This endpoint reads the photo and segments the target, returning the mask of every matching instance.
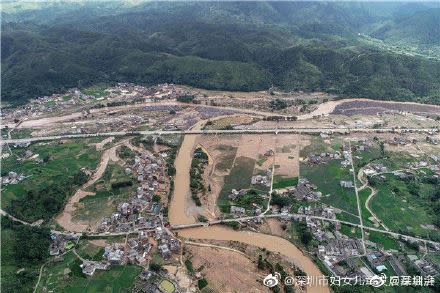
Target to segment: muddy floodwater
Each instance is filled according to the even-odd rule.
[[[194,239],[202,239],[232,241],[236,241],[264,248],[270,251],[279,253],[286,257],[302,270],[309,276],[322,276],[322,274],[314,262],[300,251],[297,247],[287,240],[280,237],[264,234],[245,231],[237,231],[221,226],[210,226],[206,227],[179,230],[178,233],[182,237]],[[169,217],[171,224],[175,225],[180,224],[189,224],[195,222],[195,218],[187,214],[187,202],[190,197],[190,182],[189,173],[191,165],[193,148],[196,140],[197,135],[186,135],[183,140],[181,147],[177,155],[175,163],[176,170],[175,183],[175,187],[169,212]],[[316,286],[309,288],[308,292],[330,292],[328,287]],[[201,127],[201,123],[194,127]]]
[[[175,186],[169,212],[169,217],[170,223],[174,225],[179,224],[187,224],[194,223],[195,221],[194,217],[187,215],[187,201],[190,197],[190,180],[189,175],[192,159],[193,148],[197,135],[185,135],[180,148],[176,157],[175,164],[176,174],[174,180],[174,186]]]
[[[298,248],[287,240],[280,237],[259,233],[244,231],[237,231],[221,226],[211,226],[209,227],[193,228],[181,230],[177,233],[182,237],[194,239],[205,239],[214,240],[235,241],[264,248],[273,252],[277,252],[281,254],[291,261],[309,276],[323,276],[319,269],[311,259],[303,254]],[[328,287],[318,286],[314,286],[309,288],[308,292],[330,292]]]

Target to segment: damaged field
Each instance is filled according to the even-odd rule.
[[[217,248],[187,245],[188,252],[191,256],[188,260],[195,272],[200,271],[208,281],[207,289],[213,290],[216,292],[269,292],[269,289],[262,284],[256,281],[261,275],[253,261],[241,253]]]
[[[211,135],[199,136],[195,144],[206,152],[209,158],[203,177],[207,197],[201,199],[207,215],[210,216],[219,212],[228,213],[232,205],[249,209],[266,206],[269,191],[273,183],[275,188],[284,188],[297,185],[299,171],[299,158],[298,135],[258,135]],[[229,197],[232,190],[249,190],[250,193],[233,202]]]

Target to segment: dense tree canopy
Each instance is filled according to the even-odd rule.
[[[4,100],[17,101],[61,91],[73,87],[83,87],[100,82],[131,82],[145,84],[168,82],[212,89],[249,91],[267,89],[272,86],[286,90],[327,91],[339,94],[384,99],[413,100],[435,103],[440,103],[440,62],[436,59],[399,53],[370,45],[358,36],[359,32],[373,35],[386,41],[398,38],[400,43],[417,44],[432,51],[436,51],[440,34],[435,25],[440,12],[425,5],[415,7],[411,15],[399,5],[299,2],[268,2],[228,3],[148,3],[126,7],[119,3],[105,3],[98,6],[94,3],[45,6],[37,11],[11,11],[6,6],[2,24],[2,95]],[[387,25],[381,25],[387,19]]]

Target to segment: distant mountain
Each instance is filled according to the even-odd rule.
[[[425,45],[440,45],[440,8],[435,8],[431,9],[423,10],[413,13],[407,11],[402,15],[396,16],[393,22],[380,28],[372,34],[375,37],[381,39],[394,41],[398,42],[405,41],[412,44]]]
[[[129,5],[118,2],[87,2],[43,5],[29,9],[19,9],[15,6],[4,11],[2,21],[2,98],[16,102],[74,87],[83,87],[99,82],[117,82],[122,81],[149,84],[172,82],[213,89],[252,91],[266,89],[273,85],[284,90],[321,90],[346,95],[385,99],[418,100],[440,103],[440,63],[436,60],[397,54],[366,45],[358,40],[358,32],[373,33],[376,37],[392,41],[402,38],[421,43],[434,42],[439,31],[435,29],[435,10],[422,10],[408,16],[398,12],[398,4],[388,5],[387,13],[370,3],[299,2],[151,2]]]

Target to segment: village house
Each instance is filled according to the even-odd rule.
[[[97,270],[108,270],[110,267],[110,263],[106,262],[89,261],[87,260],[80,265],[81,269],[82,267],[82,271],[85,275],[92,276],[95,272]]]
[[[251,178],[251,184],[254,185],[263,185],[269,187],[270,185],[270,181],[267,176],[260,175],[256,175]]]
[[[347,181],[341,180],[340,182],[340,186],[346,188],[354,188],[354,186],[353,181]]]
[[[320,199],[322,195],[321,192],[316,191],[317,187],[313,184],[312,184],[305,178],[300,178],[297,186],[296,187],[292,187],[288,192],[290,194],[296,199],[301,201],[305,200],[311,202],[316,201]]]
[[[124,249],[123,245],[115,243],[113,244],[105,247],[104,257],[112,264],[115,265],[119,265],[125,263],[124,256]]]
[[[233,216],[237,217],[240,216],[245,215],[246,211],[245,208],[235,206],[231,206],[230,208],[230,212]]]
[[[248,191],[248,189],[239,189],[241,190],[232,189],[230,194],[228,196],[229,199],[234,200],[235,200],[241,196],[246,194]]]
[[[75,234],[58,234],[52,233],[50,236],[52,241],[49,247],[49,251],[50,255],[58,255],[72,248],[77,244],[79,240],[79,236]]]

